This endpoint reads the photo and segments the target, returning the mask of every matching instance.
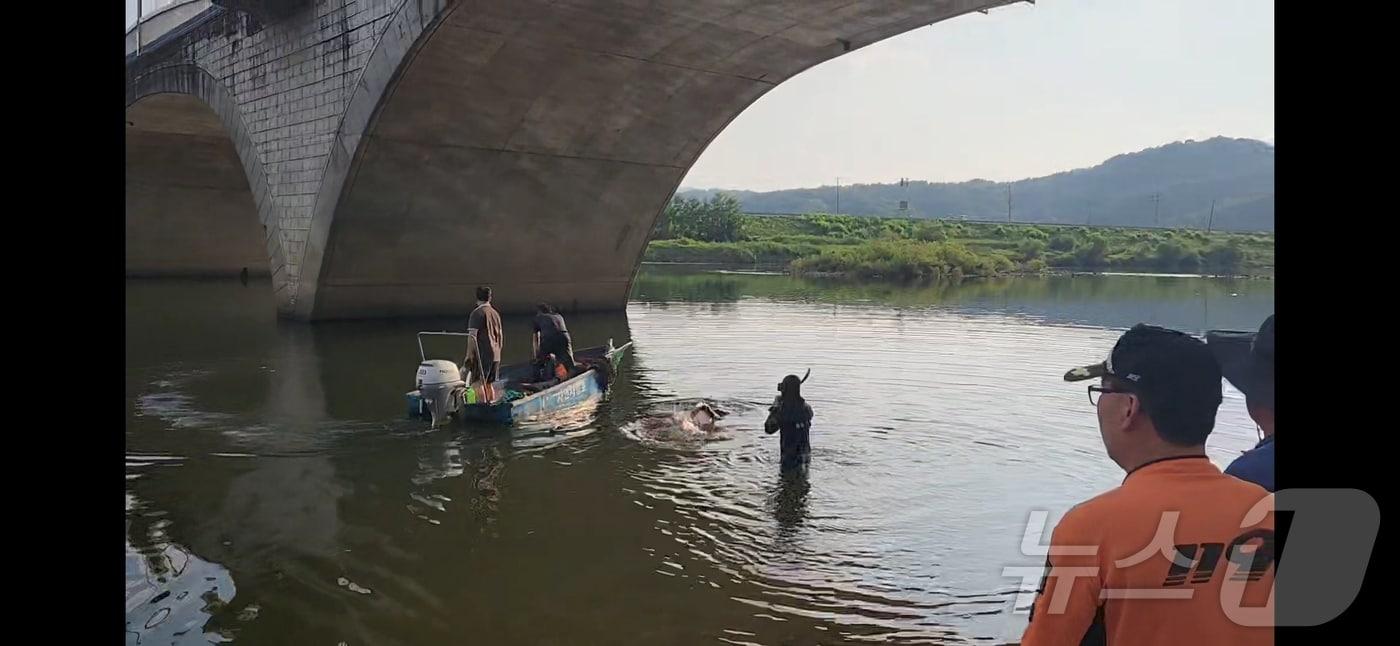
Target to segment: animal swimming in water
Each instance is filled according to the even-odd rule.
[[[638,431],[649,439],[662,439],[703,438],[711,436],[722,429],[717,425],[718,420],[728,415],[728,411],[716,407],[705,401],[699,401],[689,408],[676,410],[669,413],[657,414],[642,419]]]
[[[691,433],[712,433],[715,429],[715,422],[723,415],[706,402],[701,401],[685,413],[677,413],[682,428]]]

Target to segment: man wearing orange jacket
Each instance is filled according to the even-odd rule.
[[[1180,332],[1140,324],[1123,334],[1105,362],[1068,371],[1066,381],[1102,380],[1088,389],[1108,456],[1128,473],[1121,486],[1071,508],[1053,531],[1045,575],[1022,640],[1023,646],[1093,644],[1205,646],[1272,644],[1273,536],[1272,499],[1262,487],[1223,474],[1205,455],[1204,447],[1221,401],[1221,371],[1212,354],[1203,342]]]

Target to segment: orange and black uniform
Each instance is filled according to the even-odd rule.
[[[1129,473],[1121,486],[1071,508],[1054,530],[1046,572],[1021,643],[1025,646],[1088,644],[1201,646],[1273,644],[1273,627],[1238,625],[1223,610],[1222,589],[1244,609],[1268,606],[1273,589],[1273,515],[1269,506],[1256,519],[1249,514],[1268,493],[1257,485],[1222,474],[1205,456],[1156,460]],[[1097,546],[1094,554],[1059,554],[1054,548]],[[1067,593],[1068,598],[1058,605],[1055,597]]]

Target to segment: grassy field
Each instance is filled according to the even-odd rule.
[[[1273,274],[1274,236],[1269,233],[1210,232],[1187,230],[981,223],[811,214],[802,216],[741,216],[738,240],[731,242],[705,242],[683,238],[652,241],[644,259],[653,262],[706,263],[786,269],[792,273],[911,280],[1043,272],[1051,270],[1122,271],[1268,276]]]

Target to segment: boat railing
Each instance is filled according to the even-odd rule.
[[[426,356],[423,345],[423,338],[425,335],[430,336],[446,336],[467,337],[471,336],[464,332],[455,332],[439,331],[435,332],[429,331],[420,331],[417,335],[417,340],[420,351],[420,360],[426,361]]]

